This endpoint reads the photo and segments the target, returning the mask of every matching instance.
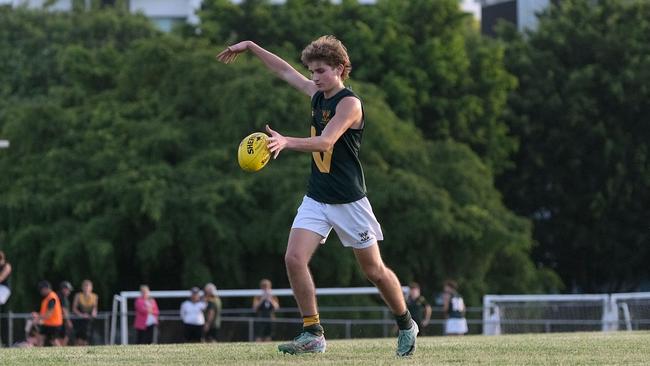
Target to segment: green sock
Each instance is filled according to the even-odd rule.
[[[395,315],[395,318],[399,329],[402,330],[410,329],[412,326],[412,320],[410,312],[408,310],[402,315]]]
[[[324,333],[324,328],[319,324],[314,324],[309,326],[303,327],[303,330],[312,334],[316,336],[322,336]]]

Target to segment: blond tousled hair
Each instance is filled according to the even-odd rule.
[[[301,61],[306,65],[313,61],[321,61],[333,68],[342,65],[343,69],[341,76],[342,81],[348,78],[352,68],[346,47],[333,35],[326,35],[318,38],[305,47],[301,55]]]

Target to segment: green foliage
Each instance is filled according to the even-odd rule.
[[[0,21],[0,135],[12,141],[12,148],[0,152],[0,241],[15,269],[13,309],[33,308],[37,295],[34,286],[42,277],[56,283],[64,278],[78,284],[84,277],[93,280],[106,307],[113,293],[147,283],[154,289],[178,289],[213,281],[222,288],[255,287],[261,277],[270,277],[277,287],[288,286],[283,262],[288,230],[305,188],[310,162],[309,154],[286,152],[258,174],[241,172],[236,163],[236,147],[243,137],[269,123],[287,135],[306,136],[310,112],[307,98],[268,73],[258,61],[245,56],[228,67],[215,61],[216,47],[203,38],[159,34],[144,18],[115,11],[94,11],[63,14],[1,8]],[[532,246],[529,223],[504,209],[489,165],[464,144],[449,138],[434,142],[424,138],[418,124],[401,119],[387,102],[394,100],[378,78],[379,87],[360,82],[352,85],[364,97],[368,123],[362,157],[368,178],[369,195],[385,231],[384,256],[403,281],[419,280],[431,293],[445,277],[458,278],[470,303],[476,304],[484,291],[541,291],[553,284],[553,277],[538,271],[527,258]],[[342,249],[333,235],[311,263],[318,286],[367,285],[350,250]],[[298,15],[305,5],[314,5],[314,14],[340,8],[322,2],[290,1],[285,8],[263,2],[248,2],[241,8],[225,2],[211,2],[236,15],[243,11],[251,22],[269,21],[267,34],[275,32],[276,11],[293,12],[296,29],[310,29]],[[365,16],[367,7],[345,0],[341,8],[352,15]],[[357,22],[361,39],[380,39],[368,23]],[[236,28],[233,24],[212,21],[205,24],[216,33]],[[404,8],[403,2],[388,1],[373,9]],[[394,84],[410,88],[395,69]],[[306,42],[312,36],[296,33],[294,42]],[[286,44],[283,52],[298,52]]]
[[[353,66],[352,78],[380,85],[385,91],[388,103],[400,118],[414,121],[428,139],[451,139],[468,144],[494,172],[499,172],[510,166],[508,158],[516,148],[516,142],[508,133],[508,129],[501,116],[509,92],[515,85],[515,79],[505,71],[503,64],[503,48],[497,43],[481,37],[476,31],[469,15],[462,13],[457,0],[417,0],[413,1],[393,0],[379,0],[376,5],[365,5],[353,0],[343,1],[338,5],[322,0],[291,0],[280,6],[264,0],[244,1],[240,7],[226,0],[213,0],[203,2],[201,33],[215,44],[226,44],[245,39],[250,39],[285,55],[299,63],[299,51],[312,40],[324,34],[334,34],[348,46]]]
[[[650,161],[648,157],[650,136],[647,117],[650,112],[650,5],[647,1],[573,0],[562,2],[542,17],[538,31],[521,36],[504,28],[502,35],[508,42],[508,70],[519,78],[520,88],[511,96],[508,122],[513,132],[521,140],[521,148],[516,157],[517,169],[503,176],[500,182],[509,205],[519,213],[530,217],[535,223],[535,238],[541,244],[535,256],[555,270],[578,291],[622,291],[637,290],[640,279],[650,277],[650,239],[647,222],[647,208],[650,201]]]

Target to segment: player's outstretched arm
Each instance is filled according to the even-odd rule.
[[[307,78],[296,70],[288,63],[276,55],[259,46],[251,41],[243,41],[228,47],[216,56],[219,61],[228,64],[235,61],[238,55],[248,50],[262,60],[266,67],[295,88],[311,97],[317,90],[315,83]]]
[[[361,104],[358,98],[351,97],[345,97],[339,103],[336,108],[336,114],[328,123],[321,134],[322,135],[302,138],[300,137],[293,137],[283,136],[266,124],[266,131],[270,136],[268,139],[268,148],[273,155],[273,159],[276,159],[281,151],[285,149],[306,152],[326,152],[332,149],[336,142],[344,132],[362,119],[363,115]]]

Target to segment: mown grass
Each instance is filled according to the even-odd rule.
[[[584,333],[538,334],[498,336],[424,337],[418,338],[418,350],[412,358],[398,360],[394,355],[395,339],[361,339],[328,341],[328,351],[324,354],[291,356],[279,354],[276,350],[277,343],[232,343],[179,345],[67,347],[63,348],[0,349],[0,365],[187,365],[373,365],[562,365],[650,365],[650,332],[619,332],[615,333]]]

